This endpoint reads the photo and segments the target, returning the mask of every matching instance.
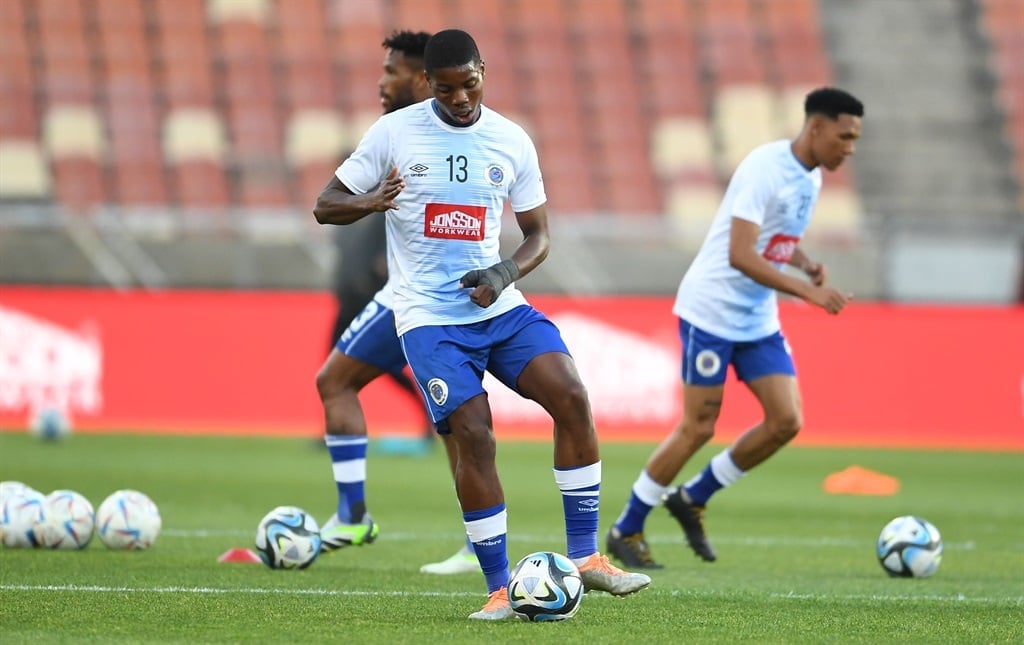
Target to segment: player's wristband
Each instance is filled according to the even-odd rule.
[[[511,258],[490,266],[486,269],[478,269],[467,272],[460,282],[466,287],[473,287],[484,284],[490,285],[495,293],[495,300],[507,286],[520,277],[520,271],[516,263]]]

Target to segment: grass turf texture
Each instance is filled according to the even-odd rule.
[[[383,528],[377,544],[323,555],[305,571],[273,571],[260,564],[221,564],[216,558],[230,547],[251,547],[256,523],[274,505],[298,504],[324,522],[336,500],[327,453],[312,440],[124,435],[75,435],[62,442],[41,442],[25,433],[0,433],[0,480],[19,480],[45,493],[57,488],[77,489],[96,505],[118,488],[136,488],[150,495],[161,509],[164,530],[151,551],[111,552],[96,538],[81,552],[0,549],[0,622],[3,642],[420,642],[442,638],[450,642],[521,642],[545,638],[564,643],[667,642],[1024,642],[1024,514],[1021,453],[851,450],[791,447],[711,502],[707,530],[720,555],[717,563],[700,563],[684,545],[681,532],[663,509],[654,509],[646,528],[654,557],[667,568],[653,573],[652,588],[624,600],[591,593],[574,619],[558,624],[482,623],[465,619],[486,600],[481,575],[433,576],[418,573],[419,565],[448,556],[462,543],[462,526],[440,444],[425,458],[370,454],[368,504]],[[550,470],[551,447],[545,443],[501,443],[498,454],[509,510],[511,562],[534,550],[564,551],[561,504]],[[874,541],[886,521],[901,514],[919,514],[937,525],[945,541],[945,559],[934,578],[888,579],[874,557]],[[652,446],[641,444],[605,444],[600,547]],[[903,489],[891,498],[828,496],[820,490],[825,475],[855,463],[900,477]],[[688,476],[719,448],[708,448],[683,474]]]

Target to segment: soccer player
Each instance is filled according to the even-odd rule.
[[[395,329],[391,290],[386,266],[375,266],[376,262],[386,263],[386,256],[385,241],[384,218],[367,218],[365,235],[340,236],[346,245],[339,280],[341,307],[336,325],[336,345],[317,374],[317,387],[324,410],[326,430],[325,440],[332,463],[338,494],[337,509],[321,528],[323,549],[328,552],[347,546],[371,543],[379,533],[379,528],[365,508],[365,485],[367,429],[358,394],[369,383],[384,374],[409,387],[410,394],[422,405],[419,394],[404,373],[406,362]],[[379,90],[383,112],[389,113],[425,99],[431,95],[423,70],[423,52],[430,34],[424,32],[396,31],[381,43],[386,50]],[[426,565],[420,570],[431,573],[449,574],[480,571],[479,565],[467,537],[467,544],[447,560]],[[455,446],[446,438],[445,443],[453,476],[455,468]],[[364,294],[372,294],[368,303]]]
[[[396,323],[403,348],[437,431],[450,434],[458,449],[456,486],[466,529],[484,573],[489,593],[487,602],[471,619],[500,620],[513,616],[508,599],[507,512],[495,458],[496,448],[489,406],[481,378],[486,370],[524,397],[538,402],[554,420],[554,477],[562,496],[568,554],[579,566],[585,587],[624,596],[649,586],[650,577],[617,569],[597,549],[601,461],[587,393],[557,328],[529,304],[513,283],[545,259],[550,244],[543,184],[534,143],[521,127],[482,105],[485,69],[474,39],[465,31],[450,29],[435,34],[427,43],[423,61],[433,98],[381,117],[369,130],[320,197],[313,213],[320,224],[346,224],[385,210]],[[501,260],[498,250],[503,202],[509,201],[524,238],[509,259]]]
[[[810,219],[822,182],[822,167],[833,172],[852,154],[861,132],[862,103],[843,90],[823,87],[806,95],[805,122],[795,140],[780,140],[757,147],[738,165],[702,246],[680,283],[673,311],[678,317],[682,344],[683,418],[653,453],[635,483],[625,509],[607,534],[607,551],[632,568],[661,568],[652,558],[642,530],[651,508],[663,501],[670,514],[680,523],[690,548],[705,561],[715,561],[716,553],[706,538],[703,523],[705,505],[712,495],[770,457],[796,435],[802,424],[800,393],[789,347],[781,331],[777,305],[777,291],[793,295],[833,315],[840,313],[851,296],[827,285],[826,266],[809,258],[798,245]],[[765,418],[711,460],[704,470],[681,486],[671,488],[671,483],[694,453],[712,438],[722,402],[728,365],[759,400]],[[781,270],[787,264],[807,274],[807,281]]]

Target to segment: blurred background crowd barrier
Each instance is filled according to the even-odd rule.
[[[699,245],[732,170],[749,148],[798,131],[804,93],[827,83],[846,88],[865,101],[864,135],[854,162],[827,177],[805,244],[831,266],[834,280],[864,300],[998,304],[1022,301],[1024,220],[1024,0],[271,0],[3,0],[0,4],[0,290],[3,284],[76,285],[152,289],[191,287],[326,290],[336,257],[329,233],[310,216],[313,202],[344,154],[380,112],[376,84],[384,52],[379,43],[394,29],[464,28],[476,37],[488,67],[485,103],[521,122],[536,139],[547,186],[555,246],[548,261],[522,284],[527,291],[563,294],[671,294]]]

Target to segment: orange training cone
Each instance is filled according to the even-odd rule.
[[[232,548],[227,551],[218,558],[219,562],[259,563],[261,561],[258,555],[250,549],[240,548]]]
[[[862,495],[889,496],[896,494],[900,487],[900,482],[897,478],[854,465],[843,470],[828,475],[823,482],[823,489],[826,493],[833,494]]]

